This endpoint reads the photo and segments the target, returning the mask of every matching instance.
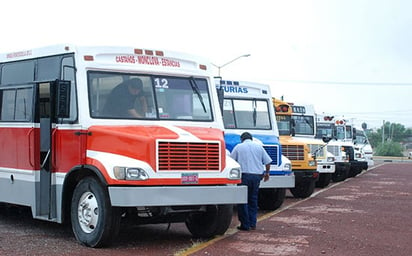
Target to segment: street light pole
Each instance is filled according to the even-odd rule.
[[[240,56],[239,56],[224,64],[219,66],[212,63],[212,65],[218,68],[218,77],[220,77],[221,73],[220,75],[221,68],[222,68],[241,58],[244,57],[248,57],[252,54],[245,54]]]

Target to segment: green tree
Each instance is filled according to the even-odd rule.
[[[389,141],[390,142],[381,143],[375,150],[375,154],[381,156],[393,156],[402,157],[403,155],[403,148],[401,144],[399,142]]]
[[[376,131],[368,130],[367,133],[368,138],[371,145],[375,150],[375,155],[390,156],[403,156],[403,148],[401,144],[407,138],[412,136],[412,129],[406,129],[404,125],[396,123],[385,122],[382,127],[378,128]]]

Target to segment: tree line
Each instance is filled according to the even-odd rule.
[[[385,156],[404,156],[404,152],[408,149],[409,142],[412,146],[412,128],[405,128],[403,124],[386,122],[382,125],[383,126],[375,131],[371,129],[365,130],[371,145],[374,150],[374,155]]]

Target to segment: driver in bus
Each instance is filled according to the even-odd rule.
[[[147,102],[145,97],[143,94],[143,85],[142,81],[138,78],[134,78],[125,81],[116,86],[111,92],[108,97],[105,105],[103,110],[105,114],[111,117],[124,117],[128,118],[132,117],[137,118],[142,118],[147,111]],[[140,103],[140,107],[141,111],[138,112],[135,106],[136,99]]]

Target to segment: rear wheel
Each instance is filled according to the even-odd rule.
[[[295,198],[306,198],[310,196],[314,191],[315,187],[315,180],[310,180],[312,181],[307,181],[296,184],[295,187],[290,189],[291,192]]]
[[[233,205],[208,205],[205,212],[193,213],[189,215],[185,222],[188,229],[194,237],[203,238],[208,238],[212,237],[216,235],[223,235],[229,227],[231,223],[233,212]]]
[[[78,183],[74,191],[71,204],[71,220],[73,233],[78,241],[82,244],[91,247],[102,247],[107,245],[111,242],[111,238],[116,237],[118,233],[120,224],[120,218],[119,209],[111,207],[107,190],[99,181],[92,177],[86,177]]]
[[[286,190],[285,188],[260,188],[259,191],[258,199],[258,203],[259,209],[264,210],[275,210],[279,208],[283,203],[285,198]]]

